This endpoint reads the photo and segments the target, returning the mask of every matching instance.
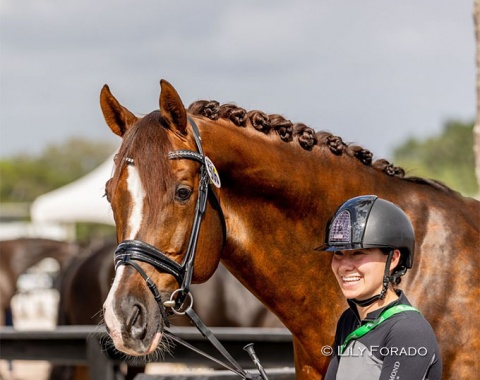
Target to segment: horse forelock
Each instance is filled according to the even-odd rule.
[[[153,213],[157,213],[161,202],[157,201],[163,196],[173,191],[174,174],[168,159],[168,154],[172,149],[172,145],[169,139],[166,128],[162,125],[160,111],[155,111],[142,118],[125,133],[122,144],[115,159],[116,167],[113,179],[113,188],[117,187],[120,176],[126,165],[133,165],[137,171],[145,192],[145,201]]]
[[[214,100],[199,100],[194,102],[189,106],[188,110],[192,115],[205,117],[211,120],[226,119],[238,127],[252,128],[266,135],[275,133],[283,142],[299,144],[304,150],[312,151],[316,147],[320,149],[327,149],[333,154],[338,156],[345,155],[357,160],[366,166],[370,166],[388,176],[400,178],[406,181],[428,185],[446,193],[459,194],[444,184],[437,181],[415,177],[405,176],[405,169],[396,166],[384,159],[373,160],[373,155],[371,151],[360,146],[343,142],[342,138],[326,131],[317,132],[312,128],[302,123],[294,123],[279,114],[268,114],[258,110],[248,111],[231,103],[222,104]]]

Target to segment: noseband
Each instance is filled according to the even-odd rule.
[[[200,163],[200,171],[199,188],[193,224],[189,242],[182,264],[177,263],[155,247],[138,240],[126,240],[120,243],[115,252],[115,269],[122,265],[129,265],[135,268],[145,280],[148,287],[152,293],[160,309],[165,326],[170,327],[166,308],[171,308],[172,312],[178,314],[185,314],[197,328],[223,356],[230,364],[225,363],[191,345],[168,331],[163,332],[173,340],[219,364],[237,374],[244,379],[256,379],[269,380],[256,355],[251,344],[244,348],[248,353],[259,370],[260,376],[255,376],[244,370],[235,360],[201,320],[192,308],[192,304],[186,307],[185,312],[179,312],[187,296],[190,296],[190,287],[193,275],[193,268],[200,227],[206,207],[208,196],[212,195],[214,207],[219,212],[222,225],[223,237],[223,245],[226,240],[226,228],[225,219],[218,199],[210,187],[212,182],[215,186],[220,187],[220,180],[213,164],[204,154],[198,128],[193,120],[189,118],[198,152],[187,150],[177,150],[169,152],[168,159],[190,159]],[[171,294],[168,301],[163,302],[158,288],[136,261],[140,261],[150,264],[158,270],[172,275],[181,287]],[[134,164],[133,159],[129,158],[127,164]]]
[[[128,265],[134,267],[145,280],[159,306],[165,325],[169,327],[166,309],[158,288],[136,261],[148,263],[158,270],[172,275],[180,286],[172,295],[177,294],[176,300],[171,299],[166,306],[180,308],[189,292],[193,274],[193,267],[200,228],[209,194],[211,194],[214,202],[214,207],[219,211],[222,224],[223,236],[223,243],[225,243],[226,233],[225,219],[217,197],[213,191],[209,192],[212,181],[219,188],[220,182],[215,168],[210,160],[205,156],[202,148],[200,134],[197,126],[193,120],[189,118],[198,152],[187,150],[177,150],[169,152],[168,159],[190,159],[200,163],[200,174],[198,194],[193,224],[189,242],[182,264],[176,262],[170,258],[166,254],[155,247],[139,240],[125,240],[118,245],[114,255],[115,269],[122,265]],[[127,164],[134,164],[133,159],[128,159]]]

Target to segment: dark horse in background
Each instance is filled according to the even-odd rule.
[[[337,319],[346,306],[330,268],[331,255],[314,251],[324,240],[326,223],[338,206],[351,197],[372,193],[398,204],[409,215],[416,232],[416,248],[414,264],[401,283],[411,302],[421,310],[436,332],[443,357],[445,379],[474,379],[480,371],[480,331],[477,319],[480,314],[480,288],[476,283],[480,277],[479,235],[480,202],[462,196],[436,181],[405,176],[403,170],[383,160],[373,161],[370,152],[358,146],[348,145],[328,132],[317,132],[301,123],[294,124],[279,115],[253,111],[248,112],[232,104],[220,105],[214,101],[197,101],[186,110],[176,90],[162,79],[159,109],[139,118],[121,105],[105,85],[100,97],[102,111],[111,130],[123,139],[115,164],[114,176],[107,182],[106,193],[114,214],[119,242],[133,240],[149,244],[177,263],[181,263],[187,248],[195,214],[201,172],[206,160],[187,159],[185,152],[198,152],[191,119],[198,125],[204,153],[215,165],[221,179],[221,187],[213,189],[221,208],[210,195],[200,228],[192,281],[200,283],[211,277],[221,261],[237,279],[278,316],[293,335],[297,379],[322,379],[330,359],[322,354],[322,346],[332,344]],[[122,265],[118,269],[106,302],[104,316],[109,333],[117,349],[131,355],[147,356],[162,347],[163,327],[161,311],[144,279],[133,266]],[[144,262],[136,261],[156,285],[166,301],[179,286],[175,277]]]
[[[20,238],[0,241],[0,325],[5,325],[6,319],[11,319],[11,301],[17,290],[17,281],[20,275],[24,273],[27,269],[37,264],[42,260],[46,258],[52,258],[57,260],[61,267],[65,267],[71,258],[78,252],[79,248],[77,244],[73,243],[49,239],[37,238]]]
[[[93,242],[78,254],[61,273],[56,283],[56,287],[60,293],[57,325],[103,325],[102,306],[107,296],[115,275],[113,256],[117,244],[115,239],[107,238]],[[208,326],[217,327],[271,327],[280,328],[284,327],[277,317],[262,304],[222,266],[207,282],[193,286],[194,308],[199,316],[203,319]],[[56,365],[51,368],[50,380],[89,380],[88,366],[70,366]],[[126,379],[132,379],[139,373],[144,372],[144,367],[140,366],[116,369],[122,371]],[[190,322],[183,316],[173,315],[170,319],[171,324],[175,326],[191,326]]]

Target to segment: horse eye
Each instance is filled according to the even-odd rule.
[[[190,188],[184,187],[179,187],[178,189],[177,187],[176,196],[177,200],[184,201],[188,200],[192,193],[192,191]]]

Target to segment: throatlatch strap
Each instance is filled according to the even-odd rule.
[[[375,328],[387,319],[396,314],[406,311],[415,311],[419,313],[421,312],[411,305],[399,304],[401,305],[396,305],[388,309],[383,311],[380,315],[375,321],[367,323],[358,328],[348,335],[344,342],[340,347],[340,353],[343,353],[346,347],[350,342],[350,341],[358,339],[366,334]]]

